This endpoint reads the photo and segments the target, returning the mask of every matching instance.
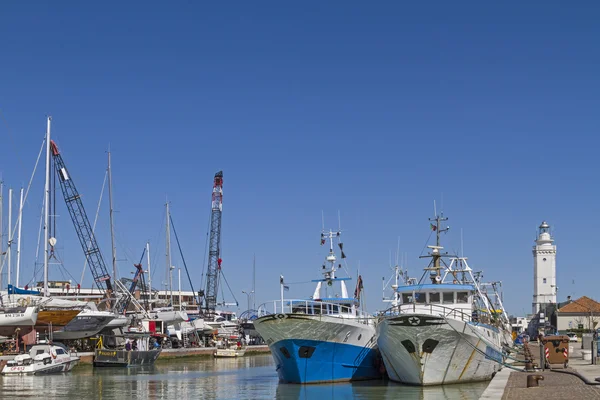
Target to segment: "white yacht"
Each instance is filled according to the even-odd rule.
[[[26,334],[33,330],[37,320],[39,309],[37,306],[31,306],[25,305],[21,302],[18,303],[6,304],[0,308],[0,336],[11,336],[15,333],[17,329],[20,329],[19,333],[22,335]]]
[[[316,383],[371,379],[380,377],[380,370],[376,367],[377,357],[375,331],[372,317],[360,310],[359,299],[362,287],[362,280],[359,276],[355,297],[349,297],[345,281],[352,279],[336,277],[337,270],[333,242],[334,238],[339,238],[340,233],[329,231],[321,234],[321,244],[330,243],[330,250],[322,269],[323,279],[313,280],[317,285],[311,300],[287,300],[283,298],[284,284],[282,276],[280,279],[282,300],[261,305],[258,310],[258,317],[254,322],[254,327],[271,349],[279,377],[282,382],[297,383]],[[340,241],[341,257],[345,258]]]
[[[377,342],[390,379],[407,384],[418,385],[433,385],[490,380],[499,369],[504,359],[502,351],[502,334],[494,320],[488,299],[482,295],[479,286],[464,258],[454,258],[448,267],[441,258],[446,255],[440,245],[440,232],[446,231],[439,224],[447,218],[436,216],[432,229],[436,231],[437,241],[436,246],[429,246],[431,261],[422,280],[416,283],[397,287],[393,306],[383,314],[377,328]]]

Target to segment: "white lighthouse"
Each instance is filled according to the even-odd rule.
[[[556,245],[553,244],[554,240],[550,233],[550,226],[544,221],[539,227],[539,232],[536,244],[533,248],[534,266],[534,281],[533,304],[533,315],[545,310],[545,306],[549,303],[555,304],[557,296],[556,275]]]

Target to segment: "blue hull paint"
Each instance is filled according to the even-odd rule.
[[[285,339],[272,344],[270,348],[275,361],[278,374],[281,381],[288,383],[319,383],[358,380],[375,379],[382,377],[375,366],[378,355],[376,350],[342,343],[295,339]],[[310,357],[300,357],[301,353],[305,352],[307,348],[315,348]]]

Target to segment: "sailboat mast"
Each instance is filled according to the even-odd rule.
[[[116,251],[114,229],[113,207],[112,186],[111,158],[111,153],[109,149],[108,154],[108,177],[109,199],[109,212],[110,222],[111,244],[112,255],[113,277],[113,281],[117,281],[117,268]]]
[[[12,223],[12,197],[13,189],[9,187],[8,196],[9,196],[8,201],[8,236],[7,259],[7,264],[8,268],[7,277],[7,285],[11,285],[11,274],[12,260],[11,253],[13,236]]]
[[[49,295],[48,290],[48,261],[50,254],[48,245],[49,241],[49,194],[50,190],[49,186],[50,182],[50,153],[51,117],[48,115],[47,122],[46,147],[46,168],[45,185],[44,208],[44,296],[46,297]]]
[[[181,268],[178,268],[178,287],[179,305],[179,310],[182,311],[182,301],[181,282]]]
[[[15,287],[19,287],[20,270],[21,254],[21,238],[22,226],[23,206],[23,202],[24,190],[22,187],[20,190],[20,203],[18,217],[18,221],[17,244],[17,257],[16,274]]]
[[[256,290],[255,286],[256,276],[256,262],[255,264],[256,258],[254,253],[253,262],[253,285],[252,289],[253,295],[253,310],[256,310],[255,297],[256,299]]]
[[[3,243],[2,244],[3,238],[3,223],[2,219],[3,215],[3,191],[4,185],[3,181],[0,180],[0,265],[2,265]],[[2,274],[0,272],[0,288],[4,287],[3,286]]]
[[[166,207],[166,254],[167,272],[169,281],[170,301],[171,305],[173,305],[173,299],[172,276],[171,258],[170,249],[171,245],[170,234],[170,217],[169,202],[167,201],[165,205]]]
[[[150,249],[149,242],[147,242],[146,245],[147,260],[148,270],[148,281],[149,291],[148,295],[151,300],[152,297],[152,284],[151,279],[152,279],[150,259]]]

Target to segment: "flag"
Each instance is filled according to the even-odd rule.
[[[289,291],[289,286],[284,285],[284,287],[283,285],[284,291]]]
[[[360,295],[362,290],[363,290],[363,284],[362,277],[363,276],[359,275],[357,280],[357,284],[355,289],[354,296],[356,299],[360,299]]]
[[[437,226],[432,224],[430,224],[430,229],[431,227],[432,231],[436,231],[437,230]]]

